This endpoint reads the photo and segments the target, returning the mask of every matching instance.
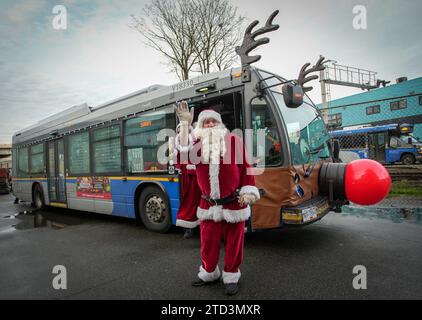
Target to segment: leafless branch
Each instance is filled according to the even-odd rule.
[[[240,31],[245,18],[238,14],[236,8],[229,4],[228,0],[151,0],[151,3],[145,6],[142,17],[132,16],[132,23],[131,28],[141,33],[145,44],[162,54],[166,61],[169,68],[182,80],[188,79],[190,72],[208,73],[217,70],[221,70],[229,67],[235,62],[237,58],[234,52],[234,48],[241,38]]]

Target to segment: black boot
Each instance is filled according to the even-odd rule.
[[[224,285],[225,287],[225,293],[228,295],[234,295],[238,293],[239,289],[238,284],[236,283],[228,283]]]
[[[184,239],[189,239],[193,237],[193,229],[187,228],[185,230],[184,237],[183,235]]]
[[[197,287],[198,287],[214,284],[220,281],[220,276],[219,278],[212,281],[207,281],[209,282],[204,281],[198,277],[197,279],[192,282],[192,286]]]

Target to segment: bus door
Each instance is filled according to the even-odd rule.
[[[47,172],[48,180],[48,189],[50,202],[66,203],[66,195],[65,176],[64,153],[64,148],[63,139],[59,139],[48,143],[48,168]]]
[[[369,134],[369,158],[380,162],[385,162],[386,158],[385,153],[386,150],[385,145],[385,134],[386,133],[383,132],[379,133],[373,133]]]

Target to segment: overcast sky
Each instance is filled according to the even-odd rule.
[[[72,106],[86,102],[91,107],[153,84],[169,85],[179,81],[169,73],[161,57],[150,48],[144,46],[139,35],[128,27],[131,21],[130,14],[140,14],[147,0],[54,0],[0,0],[0,143],[9,143],[13,133],[39,120]],[[258,51],[263,57],[256,65],[289,78],[296,78],[300,67],[306,62],[315,62],[320,54],[341,64],[372,70],[378,72],[378,78],[394,81],[398,76],[406,76],[410,79],[422,76],[422,44],[420,40],[422,29],[421,15],[422,1],[418,0],[322,0],[318,1],[304,0],[262,0],[258,1],[230,0],[251,21],[257,18],[263,23],[273,10],[280,9],[280,13],[275,21],[282,27],[270,36],[271,43]],[[58,4],[66,5],[68,15],[67,30],[56,30],[52,27],[53,7]],[[353,29],[353,8],[360,4],[367,8],[367,30],[357,30]],[[360,92],[360,90],[342,87],[332,87],[332,99]],[[316,104],[321,101],[319,83],[315,81],[311,97]]]

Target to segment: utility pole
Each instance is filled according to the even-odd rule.
[[[327,94],[325,78],[325,70],[321,70],[320,73],[321,94],[322,98],[322,107],[320,111],[324,122],[327,124],[328,122],[328,117]]]
[[[323,120],[327,125],[328,123],[328,113],[329,115],[328,106],[329,108],[328,103],[330,100],[330,95],[329,84],[327,84],[326,79],[327,81],[326,72],[328,76],[329,79],[328,67],[326,65],[325,69],[321,70],[320,73],[321,94],[322,98],[322,109],[320,110]],[[324,63],[332,62],[334,64],[338,63],[336,62],[338,61],[328,59],[330,60],[325,61]]]

